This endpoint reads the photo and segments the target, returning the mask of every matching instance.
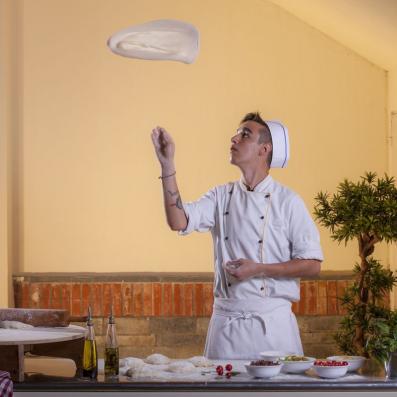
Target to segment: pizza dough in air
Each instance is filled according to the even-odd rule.
[[[171,361],[168,357],[161,354],[155,353],[156,354],[149,355],[144,361],[149,364],[159,365],[163,364],[167,364]]]
[[[133,58],[149,60],[164,60],[177,61],[189,64],[195,61],[198,54],[199,48],[199,32],[193,25],[179,20],[157,20],[137,25],[132,26],[116,33],[109,38],[108,45],[112,52],[122,56]]]

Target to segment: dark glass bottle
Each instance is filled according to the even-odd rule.
[[[105,377],[111,378],[114,377],[118,377],[119,373],[119,349],[117,339],[115,320],[113,316],[113,311],[111,310],[107,329],[105,345]]]
[[[96,379],[98,374],[98,363],[97,348],[95,339],[95,335],[92,317],[91,312],[90,306],[88,309],[87,328],[84,345],[83,360],[83,377],[87,377],[92,379]]]

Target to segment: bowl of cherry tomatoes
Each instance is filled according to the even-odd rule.
[[[313,367],[318,376],[325,378],[338,378],[346,375],[348,368],[349,364],[347,361],[327,360],[316,360],[313,365]]]
[[[245,364],[245,368],[250,375],[257,378],[270,378],[279,374],[282,367],[282,365],[279,361],[261,360],[255,360]]]
[[[351,372],[356,371],[360,368],[361,368],[367,358],[360,356],[350,356],[344,355],[346,356],[333,356],[327,357],[327,360],[345,361],[348,362],[348,370],[346,371]]]

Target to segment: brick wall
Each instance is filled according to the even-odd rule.
[[[26,273],[14,275],[14,286],[15,306],[27,308],[60,308],[69,310],[75,324],[83,325],[88,305],[92,307],[97,338],[101,353],[107,326],[106,318],[112,304],[117,326],[121,355],[145,356],[150,353],[158,352],[175,357],[183,357],[202,354],[206,332],[213,305],[212,286],[213,275],[209,273],[189,274],[166,273],[88,274],[75,273],[55,274]],[[329,273],[323,275],[318,280],[301,280],[301,301],[293,304],[293,310],[297,316],[306,355],[321,357],[337,352],[332,336],[344,312],[339,299],[348,285],[352,282],[352,275],[348,273]]]

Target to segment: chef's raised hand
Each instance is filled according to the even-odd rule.
[[[225,264],[224,267],[226,271],[240,281],[253,277],[259,274],[261,269],[259,264],[251,260],[247,259],[240,258],[240,259],[230,261]]]
[[[164,128],[160,127],[155,127],[152,131],[151,137],[155,150],[157,156],[160,163],[163,168],[173,166],[175,150],[175,144],[171,136]]]
[[[163,127],[157,127],[152,130],[151,138],[159,161],[161,166],[161,174],[159,177],[162,183],[165,210],[166,214],[167,222],[171,230],[178,231],[185,230],[188,223],[188,219],[184,210],[176,179],[176,172],[174,163],[175,145],[171,136]]]

